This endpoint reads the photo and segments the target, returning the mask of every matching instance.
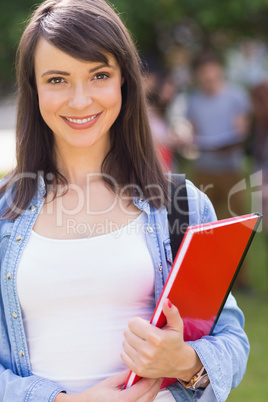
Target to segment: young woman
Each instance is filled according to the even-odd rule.
[[[183,324],[177,309],[168,300],[163,304],[168,324],[161,331],[148,323],[172,264],[167,221],[168,183],[155,154],[148,123],[138,54],[124,26],[114,11],[102,0],[46,0],[34,13],[21,39],[18,54],[17,168],[0,183],[0,258],[1,280],[0,313],[0,399],[5,402],[118,401],[225,401],[231,388],[240,382],[245,370],[249,348],[248,341],[243,329],[244,318],[233,297],[229,297],[212,336],[186,343],[183,339]],[[189,224],[195,224],[217,219],[208,198],[187,181],[189,204]],[[128,390],[122,390],[129,368],[144,378]],[[179,378],[175,384],[159,392],[162,377]],[[202,371],[202,387],[191,378]]]

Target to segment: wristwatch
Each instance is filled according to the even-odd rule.
[[[180,379],[177,380],[184,386],[184,388],[192,390],[201,389],[203,389],[207,387],[210,382],[208,375],[205,368],[202,366],[201,370],[200,370],[193,376],[189,382],[186,382]]]

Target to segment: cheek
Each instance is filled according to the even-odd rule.
[[[39,102],[39,106],[40,112],[45,121],[50,119],[54,117],[53,116],[61,106],[63,102],[62,96],[56,93],[52,93],[48,91],[39,91],[38,94]]]
[[[109,110],[114,113],[119,113],[121,109],[122,100],[121,89],[121,85],[115,85],[108,88],[106,88],[105,92],[103,95],[103,106],[108,110]]]

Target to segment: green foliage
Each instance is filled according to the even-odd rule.
[[[126,23],[141,51],[153,53],[164,51],[166,42],[161,41],[161,37],[172,37],[177,26],[182,23],[192,28],[195,42],[193,46],[211,45],[219,46],[219,37],[224,39],[223,46],[237,38],[246,36],[268,38],[268,26],[267,22],[268,8],[268,0],[223,0],[219,1],[211,0],[109,0],[121,14],[122,20]],[[0,90],[4,88],[4,84],[9,85],[14,77],[13,65],[15,52],[25,21],[38,0],[15,0],[9,1],[3,0],[0,5]],[[160,41],[163,46],[159,46]]]
[[[130,30],[135,33],[142,48],[152,46],[155,42],[157,34],[157,29],[160,25],[165,26],[174,27],[182,21],[186,21],[196,26],[201,34],[201,38],[196,38],[206,43],[213,43],[216,32],[228,33],[231,41],[233,37],[250,36],[256,36],[268,37],[267,15],[268,13],[268,0],[224,0],[220,1],[210,0],[139,0],[113,0],[113,3],[118,10],[123,13],[123,19],[127,24]]]
[[[14,79],[14,60],[17,46],[26,21],[35,3],[33,0],[17,0],[7,1],[5,0],[0,3],[0,98],[4,90],[5,91]]]

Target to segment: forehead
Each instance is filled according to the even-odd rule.
[[[99,63],[95,61],[80,60],[62,51],[48,42],[44,39],[40,38],[37,44],[35,52],[34,62],[35,72],[37,73],[41,73],[46,70],[53,68],[53,69],[74,70],[86,68],[90,65]],[[108,59],[108,64],[113,66],[117,69],[119,69],[118,63],[116,59],[112,54],[107,52],[103,52],[103,55]],[[99,61],[99,62],[103,64],[103,61]]]

